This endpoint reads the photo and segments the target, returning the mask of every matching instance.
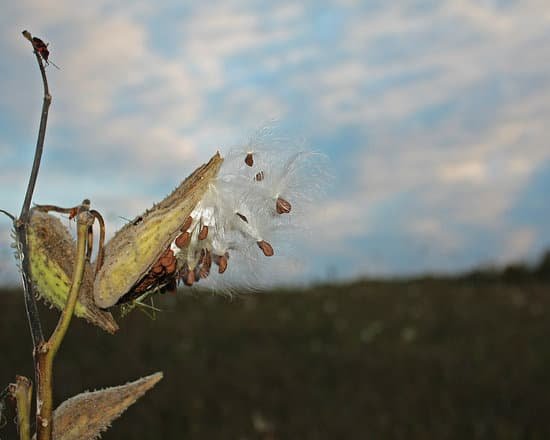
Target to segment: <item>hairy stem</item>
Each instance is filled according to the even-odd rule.
[[[37,440],[52,440],[53,386],[53,361],[58,350],[69,327],[74,312],[84,273],[86,257],[88,227],[93,223],[94,217],[86,210],[77,215],[77,251],[75,265],[73,270],[72,283],[67,302],[56,327],[52,335],[48,341],[40,346],[36,355],[37,381],[37,410],[36,414],[37,426]]]

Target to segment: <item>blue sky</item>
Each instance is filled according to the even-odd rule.
[[[532,260],[550,246],[550,145],[550,10],[545,0],[333,1],[220,1],[208,2],[88,1],[56,0],[36,2],[22,0],[5,4],[0,19],[0,185],[0,207],[15,212],[19,210],[33,153],[42,96],[41,85],[28,42],[20,36],[24,28],[51,43],[51,58],[63,70],[48,69],[54,100],[35,202],[73,205],[86,196],[105,214],[111,235],[124,222],[118,216],[132,217],[161,198],[213,152],[246,142],[260,128],[276,118],[277,132],[327,154],[333,181],[308,221],[311,233],[297,247],[294,280],[323,280],[331,273],[343,278],[363,276],[464,270],[479,264],[499,264],[526,258]],[[0,279],[17,280],[9,246],[9,223],[0,221]]]

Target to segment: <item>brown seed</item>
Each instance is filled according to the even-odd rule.
[[[167,266],[165,266],[166,273],[169,275],[173,274],[176,270],[176,259],[174,258],[171,264]]]
[[[159,275],[163,273],[164,272],[164,268],[160,262],[157,262],[157,263],[151,270],[152,273],[156,275]]]
[[[255,180],[259,182],[264,180],[264,171],[262,171],[258,172],[255,176]]]
[[[191,286],[194,284],[195,280],[195,274],[194,270],[188,270],[187,273],[186,277],[184,281],[185,285],[190,286]]]
[[[181,270],[180,270],[178,274],[180,280],[185,280],[187,277],[188,271],[189,271],[187,263],[185,263]]]
[[[252,167],[254,163],[253,155],[250,151],[246,156],[245,159],[245,163],[250,167]]]
[[[224,255],[222,256],[215,256],[214,260],[215,264],[217,264],[219,268],[218,269],[218,273],[222,274],[223,273],[226,271],[228,263],[228,260],[226,256]]]
[[[198,239],[201,240],[207,239],[206,238],[208,234],[208,226],[204,225],[203,225],[198,235]]]
[[[208,277],[210,272],[210,269],[203,265],[204,266],[201,266],[199,273],[199,277],[202,279],[204,279]]]
[[[205,251],[205,255],[203,261],[203,265],[206,266],[209,271],[212,263],[212,257],[210,251],[206,249]]]
[[[278,214],[290,213],[291,209],[291,204],[286,200],[280,197],[279,197],[276,202],[276,209]]]
[[[180,235],[176,238],[175,243],[177,247],[182,248],[188,245],[190,240],[191,235],[190,234],[189,232],[184,232],[184,233]]]
[[[173,257],[164,257],[159,260],[159,261],[162,266],[166,268],[167,267],[171,265],[175,260],[175,258]]]
[[[166,267],[171,265],[175,260],[175,258],[172,250],[169,249],[168,251],[164,253],[162,257],[159,259],[159,263],[163,266]]]
[[[201,267],[199,273],[200,278],[205,278],[209,276],[212,260],[210,252],[206,249],[203,249],[203,253],[201,257]]]
[[[263,240],[259,241],[257,243],[259,247],[263,252],[265,256],[269,257],[274,255],[274,252],[272,246],[267,242]]]
[[[241,214],[238,212],[236,212],[236,215],[239,216],[240,219],[247,223],[248,223],[248,221],[247,217],[242,214]]]
[[[181,229],[182,232],[186,232],[190,227],[192,223],[193,219],[191,216],[188,216]]]

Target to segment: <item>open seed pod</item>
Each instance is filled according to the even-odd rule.
[[[218,152],[205,164],[197,169],[186,179],[167,197],[118,231],[105,247],[104,262],[97,275],[94,284],[94,300],[99,307],[105,308],[136,298],[153,286],[158,287],[173,282],[173,276],[176,270],[174,254],[170,254],[170,246],[182,233],[182,229],[198,202],[202,199],[212,180],[216,178],[223,160]]]
[[[285,240],[292,241],[292,233],[307,216],[305,208],[310,199],[309,193],[317,193],[316,156],[313,152],[257,147],[230,151],[224,161],[218,153],[206,164],[201,166],[165,199],[123,227],[105,246],[104,262],[96,276],[94,284],[94,301],[101,309],[130,302],[130,309],[135,305],[144,305],[143,300],[158,292],[175,291],[178,283],[191,286],[207,278],[206,284],[221,286],[226,282],[219,277],[227,272],[224,278],[243,275],[239,281],[255,278],[253,286],[260,275],[259,267],[281,255]]]
[[[61,310],[65,307],[71,284],[73,271],[73,266],[76,259],[76,245],[69,232],[59,219],[51,215],[34,208],[31,212],[30,224],[28,231],[28,256],[30,263],[31,278],[39,297],[49,304]],[[111,333],[117,331],[118,327],[111,314],[98,308],[94,303],[92,295],[93,281],[93,271],[90,263],[86,262],[85,272],[74,313],[77,317],[81,317]]]

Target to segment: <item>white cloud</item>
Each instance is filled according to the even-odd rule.
[[[439,175],[444,182],[455,183],[484,183],[486,176],[486,170],[484,164],[476,160],[462,162],[443,165],[440,169]]]
[[[164,50],[159,50],[159,29],[147,19],[163,11],[145,2],[76,2],[58,0],[33,3],[24,0],[6,6],[0,19],[3,53],[14,65],[4,66],[5,80],[0,83],[1,109],[21,132],[33,134],[15,143],[11,140],[0,144],[0,154],[16,152],[21,164],[21,145],[33,142],[42,90],[30,65],[28,43],[19,36],[22,21],[33,32],[52,40],[52,58],[63,70],[49,70],[54,100],[48,132],[45,164],[41,176],[50,186],[39,191],[41,197],[55,197],[56,187],[72,185],[65,195],[82,192],[76,183],[89,182],[88,188],[109,212],[133,211],[140,206],[128,205],[110,193],[135,181],[134,197],[152,182],[177,182],[215,150],[236,142],[274,114],[297,124],[306,138],[356,130],[364,138],[355,141],[350,155],[342,144],[343,168],[335,171],[346,183],[335,199],[326,202],[311,220],[311,229],[322,238],[317,247],[360,258],[363,250],[353,248],[353,241],[378,232],[373,213],[403,199],[416,207],[411,212],[395,211],[409,220],[402,228],[413,240],[432,241],[442,248],[458,249],[466,240],[457,226],[494,227],[494,234],[507,234],[515,240],[510,249],[524,249],[533,243],[528,233],[512,229],[505,217],[534,173],[550,156],[547,144],[550,115],[550,14],[544,0],[511,3],[446,0],[421,9],[409,2],[388,2],[364,12],[361,2],[340,2],[343,21],[338,29],[319,29],[312,9],[294,2],[279,2],[268,6],[238,1],[191,5],[185,15],[173,17]],[[23,190],[26,168],[0,163],[0,183],[9,182],[12,192]],[[82,157],[84,165],[66,167],[66,175],[46,161],[50,153],[60,162],[66,157]],[[232,70],[231,61],[242,56],[251,76],[242,84],[243,72]],[[14,195],[3,195],[9,206],[16,205]],[[315,35],[324,31],[335,34],[326,40]],[[379,262],[379,268],[391,268],[391,262]],[[520,255],[520,250],[503,254]]]

